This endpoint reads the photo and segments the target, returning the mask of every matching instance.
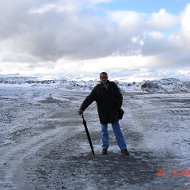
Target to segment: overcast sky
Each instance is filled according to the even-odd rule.
[[[186,0],[157,0],[153,1],[147,0],[46,0],[0,0],[0,75],[12,74],[46,76],[53,77],[59,75],[72,78],[88,78],[97,79],[100,71],[108,71],[110,78],[127,78],[128,81],[141,81],[145,79],[158,79],[168,77],[173,77],[181,79],[190,79],[190,2]]]

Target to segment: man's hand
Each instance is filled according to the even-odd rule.
[[[84,111],[79,109],[78,112],[79,115],[82,115]]]

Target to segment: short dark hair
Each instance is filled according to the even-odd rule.
[[[105,72],[101,72],[100,75],[107,75],[107,76],[109,75]]]

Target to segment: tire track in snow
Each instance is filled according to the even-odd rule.
[[[63,138],[65,134],[67,134],[66,138],[70,138],[73,134],[69,131],[71,131],[72,126],[69,126],[69,127],[54,129],[33,137],[26,142],[22,142],[24,143],[18,145],[18,146],[13,147],[4,154],[5,155],[0,156],[1,163],[1,171],[0,178],[2,182],[0,182],[0,184],[4,185],[4,186],[8,185],[9,186],[13,184],[14,177],[16,174],[15,172],[17,171],[19,167],[21,168],[24,158],[30,156],[35,156],[35,153],[41,149],[46,145],[56,140],[56,139]],[[65,140],[67,139],[63,139],[63,141]],[[76,131],[76,126],[75,129]]]

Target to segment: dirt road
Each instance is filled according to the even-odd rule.
[[[77,114],[77,109],[81,102],[88,93],[78,92],[64,92],[64,97],[60,91],[56,98],[44,97],[40,100],[33,98],[28,98],[26,90],[23,90],[22,96],[17,96],[17,94],[5,95],[0,95],[1,103],[0,149],[0,189],[5,190],[24,190],[67,189],[72,190],[77,189],[86,189],[91,190],[100,189],[139,190],[160,189],[164,190],[173,189],[190,189],[190,176],[182,175],[183,168],[190,169],[190,158],[187,156],[190,151],[189,123],[190,119],[190,101],[189,96],[165,95],[156,95],[132,93],[124,95],[124,104],[125,114],[124,118],[121,122],[123,132],[127,141],[128,146],[130,153],[129,157],[121,156],[111,129],[110,130],[110,141],[111,145],[107,156],[101,155],[100,129],[96,111],[96,105],[93,103],[85,113],[86,118],[92,138],[96,155],[96,159],[92,157],[81,119]],[[162,169],[163,176],[158,176],[158,170]],[[172,173],[174,169],[178,170],[176,177]]]

